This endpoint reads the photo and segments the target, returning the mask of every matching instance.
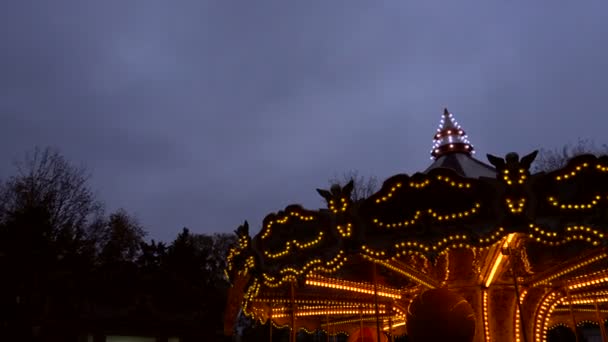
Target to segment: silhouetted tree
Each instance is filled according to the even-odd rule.
[[[58,233],[65,232],[71,234],[81,234],[78,230],[85,226],[89,219],[100,210],[101,204],[95,199],[92,191],[87,183],[89,176],[83,167],[78,167],[70,163],[56,150],[50,148],[42,149],[36,148],[33,152],[27,153],[24,159],[16,163],[17,175],[10,178],[3,184],[0,195],[0,217],[5,219],[12,214],[33,208],[43,208],[47,211],[49,225]]]
[[[90,267],[93,254],[87,239],[85,227],[89,221],[101,208],[87,184],[87,175],[84,169],[71,164],[56,151],[49,148],[43,150],[37,149],[18,162],[16,175],[3,182],[0,188],[0,269],[4,280],[0,285],[1,300],[11,305],[2,306],[6,329],[13,339],[29,339],[34,331],[38,331],[40,325],[50,317],[57,319],[74,314],[75,306],[78,302],[79,278],[74,274],[81,274]]]
[[[549,172],[564,167],[568,160],[576,156],[584,154],[593,154],[597,156],[601,155],[608,154],[608,145],[604,144],[598,147],[592,140],[586,139],[579,139],[576,144],[567,144],[561,149],[540,149],[538,156],[534,163],[534,171],[538,172],[542,171]]]
[[[223,311],[227,293],[228,283],[224,276],[225,263],[224,259],[229,249],[236,241],[234,235],[218,234],[212,236],[201,234],[193,234],[185,227],[167,249],[165,265],[170,275],[171,283],[169,287],[175,292],[171,304],[173,310],[194,313],[203,327],[221,339],[223,326]]]
[[[353,190],[351,193],[351,201],[356,202],[365,199],[369,197],[379,190],[377,178],[373,176],[367,177],[361,176],[357,170],[351,170],[344,173],[341,177],[335,176],[329,180],[330,186],[337,185],[344,186],[353,179],[354,185]]]
[[[130,215],[123,209],[120,209],[109,215],[109,218],[97,226],[95,236],[95,241],[98,247],[100,261],[105,263],[116,262],[134,262],[139,255],[144,238],[146,234],[144,230],[135,218]]]
[[[83,168],[74,166],[56,151],[48,148],[43,150],[37,149],[17,165],[16,175],[0,183],[0,275],[3,280],[0,284],[0,340],[30,340],[37,334],[41,340],[73,341],[81,326],[83,317],[103,325],[113,322],[124,328],[145,326],[149,331],[163,331],[170,327],[198,340],[223,341],[222,332],[222,312],[226,299],[227,281],[224,277],[225,256],[236,240],[235,236],[226,234],[194,234],[185,228],[168,247],[163,242],[145,241],[146,232],[133,216],[121,209],[106,216],[87,183],[88,176]]]

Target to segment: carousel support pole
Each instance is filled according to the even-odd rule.
[[[363,305],[361,304],[359,308],[360,308],[359,314],[360,318],[360,331],[359,333],[361,337],[363,332]]]
[[[516,302],[518,307],[520,324],[521,332],[524,342],[527,342],[527,333],[526,335],[524,316],[522,308],[522,304],[520,300],[520,295],[518,282],[516,272],[515,274],[514,259],[514,254],[511,250],[510,256],[512,257],[510,259],[511,269],[515,291],[516,298]]]
[[[375,309],[376,323],[377,337],[377,341],[380,341],[381,335],[380,323],[379,310],[378,298],[377,279],[377,270],[376,263],[374,262],[372,263],[373,267],[373,277],[374,295]]]
[[[297,332],[296,327],[296,317],[295,294],[294,283],[293,281],[289,284],[291,285],[290,289],[291,305],[291,327],[290,342],[296,342],[296,336]]]
[[[595,300],[594,303],[596,315],[600,329],[602,338],[602,342],[608,342],[608,341],[605,324],[604,324],[599,307],[597,300]]]
[[[330,327],[329,320],[329,315],[326,315],[326,328],[327,326],[326,335],[326,341],[329,342],[330,342],[330,336],[329,331]]]
[[[389,314],[389,340],[390,342],[394,342],[392,318],[392,311],[390,316]]]
[[[269,341],[272,342],[272,334],[273,330],[272,325],[273,325],[272,318],[272,303],[270,303],[269,308],[270,306],[269,313]]]
[[[568,284],[566,286],[566,292],[569,304],[569,310],[571,318],[571,322],[573,326],[573,330],[575,334],[576,342],[579,342],[579,336],[577,328],[576,321],[572,304],[572,300]]]

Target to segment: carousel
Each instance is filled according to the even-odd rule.
[[[378,192],[364,200],[352,201],[353,182],[317,192],[326,200],[327,208],[310,211],[297,204],[265,217],[261,231],[250,238],[247,222],[237,229],[238,243],[227,256],[227,275],[231,285],[225,316],[225,334],[233,334],[237,316],[241,313],[269,326],[272,340],[272,329],[291,328],[291,341],[295,341],[300,331],[311,333],[324,331],[328,341],[332,335],[344,334],[349,341],[392,341],[397,338],[410,341],[582,341],[591,330],[597,340],[607,342],[605,321],[608,316],[608,156],[581,155],[573,158],[561,169],[545,173],[530,173],[537,152],[520,157],[511,152],[503,158],[488,154],[488,164],[474,158],[474,148],[452,114],[445,109],[431,149],[432,164],[425,170],[412,175],[398,174],[386,180]]]

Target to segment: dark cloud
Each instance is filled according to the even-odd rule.
[[[183,225],[200,232],[230,231],[245,218],[257,229],[264,215],[294,202],[315,208],[322,203],[313,189],[326,185],[329,178],[351,168],[383,179],[398,172],[416,172],[427,166],[431,139],[443,106],[447,104],[467,131],[481,157],[486,153],[527,152],[538,147],[557,147],[583,136],[605,143],[603,107],[608,73],[608,49],[603,42],[608,33],[604,18],[608,4],[601,0],[568,3],[516,1],[496,3],[477,1],[422,1],[349,1],[239,1],[156,1],[50,2],[16,1],[3,3],[0,12],[0,150],[0,177],[11,174],[10,161],[35,145],[56,145],[72,160],[85,163],[93,173],[93,185],[110,208],[123,207],[135,212],[154,237],[169,241]]]

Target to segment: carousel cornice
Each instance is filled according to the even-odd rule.
[[[265,216],[262,230],[253,238],[249,237],[247,222],[237,230],[239,245],[229,253],[228,272],[252,272],[259,283],[272,287],[294,280],[304,281],[309,274],[331,274],[339,270],[352,255],[360,255],[378,262],[385,262],[405,254],[418,254],[432,260],[449,249],[489,247],[511,233],[523,233],[533,242],[555,246],[577,241],[594,246],[605,245],[608,222],[608,156],[599,157],[584,155],[571,159],[564,168],[548,173],[530,174],[529,168],[537,153],[533,152],[520,159],[516,154],[510,152],[504,159],[489,155],[488,159],[496,168],[496,177],[472,179],[463,177],[448,169],[435,169],[426,174],[418,173],[411,176],[400,174],[387,179],[378,192],[359,203],[353,203],[350,199],[353,183],[327,190],[317,190],[327,202],[327,210],[307,210],[298,205],[289,205],[284,210]]]

